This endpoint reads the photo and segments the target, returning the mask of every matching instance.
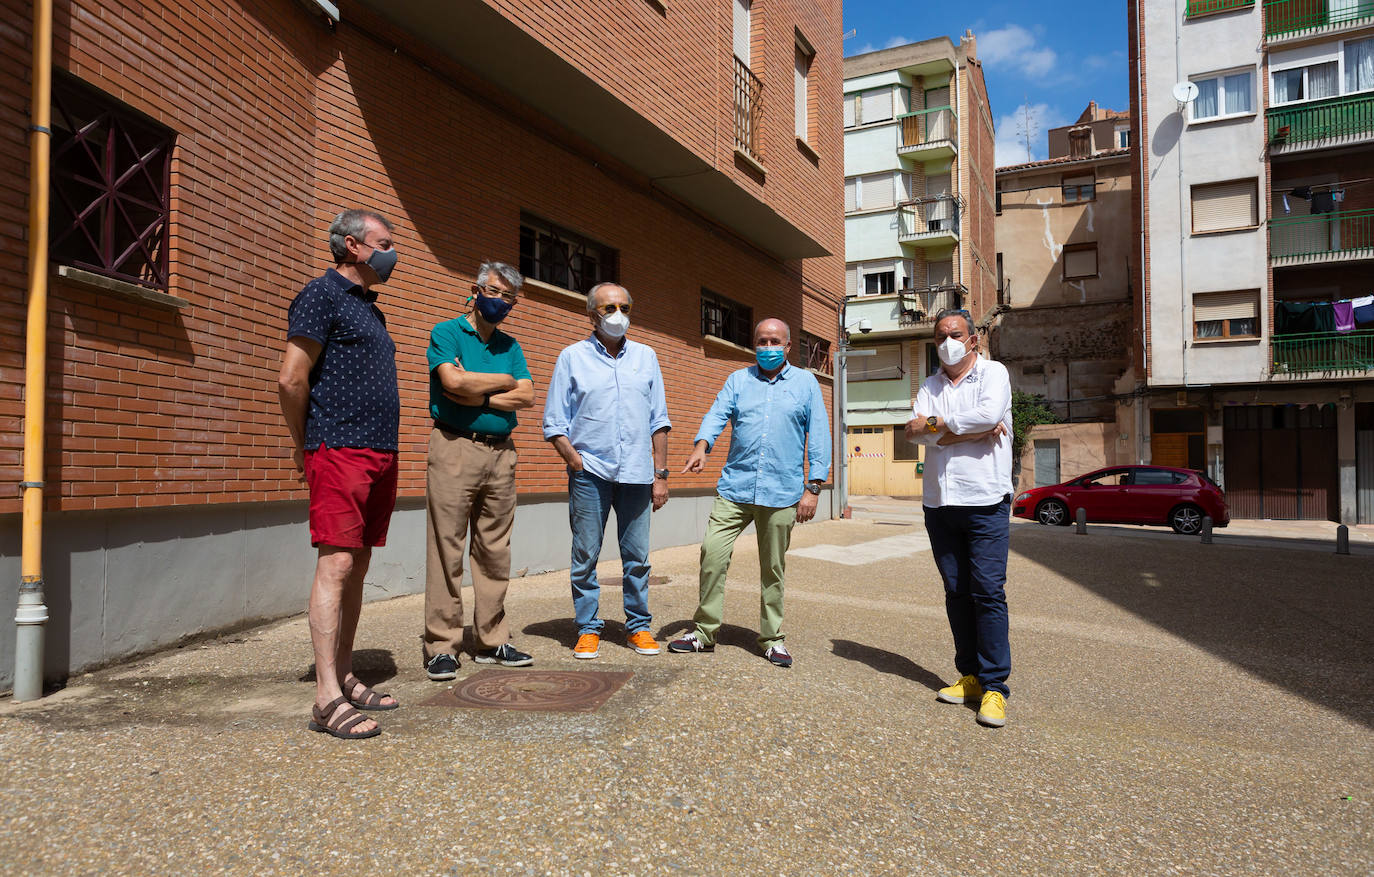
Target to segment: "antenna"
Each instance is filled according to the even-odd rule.
[[[1175,84],[1172,89],[1172,94],[1178,104],[1179,110],[1193,101],[1198,96],[1199,90],[1197,85],[1190,81],[1185,80]]]
[[[1030,108],[1028,95],[1024,95],[1023,100],[1021,118],[1018,127],[1018,132],[1024,141],[1028,161],[1034,161],[1033,142],[1038,139],[1038,131],[1036,127],[1036,118]]]
[[[857,29],[850,29],[850,30],[842,34],[842,41],[854,37],[857,33]]]

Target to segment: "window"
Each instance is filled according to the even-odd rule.
[[[168,285],[168,260],[170,161],[175,134],[115,99],[58,70],[52,80],[51,209],[49,230],[51,261],[164,291]]]
[[[1005,304],[1006,294],[1003,259],[1003,253],[997,252],[995,256],[996,272],[996,287],[998,304]]]
[[[898,202],[910,200],[912,186],[911,175],[903,172],[884,171],[879,173],[847,178],[845,182],[845,212],[852,212],[862,210],[893,209]]]
[[[1066,280],[1070,279],[1095,277],[1098,275],[1097,244],[1069,245],[1064,248],[1063,257],[1063,275]]]
[[[1374,38],[1344,42],[1345,93],[1350,93],[1374,88]]]
[[[895,269],[864,274],[864,295],[892,294],[895,290]]]
[[[1339,95],[1338,78],[1338,64],[1334,60],[1330,62],[1277,71],[1272,74],[1272,85],[1271,104],[1279,104],[1332,97]]]
[[[1255,227],[1258,225],[1257,198],[1258,187],[1256,178],[1215,184],[1193,186],[1191,200],[1192,230],[1193,234]]]
[[[751,12],[752,0],[734,0],[733,25],[733,54],[747,67],[751,65]]]
[[[799,334],[798,344],[794,346],[794,364],[828,375],[833,374],[833,366],[830,354],[831,350],[830,341],[811,334],[802,330]]]
[[[903,284],[897,280],[899,272],[906,285],[911,285],[913,274],[913,262],[909,260],[881,260],[867,263],[851,263],[846,266],[846,294],[850,296],[887,294],[895,292]]]
[[[1091,156],[1093,152],[1092,145],[1092,133],[1090,127],[1079,130],[1071,130],[1068,134],[1071,158],[1086,158]]]
[[[1118,148],[1126,148],[1130,146],[1130,132],[1129,128],[1119,127],[1114,130],[1114,145]]]
[[[902,366],[902,347],[898,345],[886,345],[869,348],[875,350],[875,355],[846,357],[848,378],[853,381],[882,380],[900,379],[906,374]]]
[[[1243,114],[1253,113],[1253,70],[1246,70],[1237,72],[1192,79],[1200,92],[1192,104],[1191,118],[1194,122]]]
[[[1062,198],[1065,203],[1095,200],[1095,176],[1090,175],[1064,176],[1061,183]]]
[[[808,106],[810,95],[809,73],[815,53],[798,33],[794,54],[794,101],[795,135],[798,140],[810,142]]]
[[[1188,476],[1183,473],[1159,469],[1138,468],[1134,471],[1132,484],[1137,486],[1152,485],[1170,485],[1181,484],[1188,480]]]
[[[752,347],[753,316],[751,308],[703,288],[701,292],[701,330],[703,335],[715,337],[745,347]]]
[[[1001,215],[1003,208],[1003,194],[999,183],[996,184],[995,199],[995,211],[996,215]]]
[[[522,213],[520,229],[520,270],[526,277],[585,294],[596,283],[617,280],[618,251],[529,214]]]
[[[1212,293],[1200,293],[1193,296],[1195,339],[1258,338],[1258,290],[1240,291]]]

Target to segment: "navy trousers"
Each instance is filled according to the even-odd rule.
[[[955,647],[955,668],[961,676],[974,675],[985,690],[997,691],[1009,697],[1010,654],[1005,586],[1009,543],[1009,497],[996,504],[976,507],[966,506],[924,507],[925,524],[935,561],[945,586],[947,612]]]

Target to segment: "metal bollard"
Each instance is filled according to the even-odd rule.
[[[1336,533],[1336,553],[1339,555],[1350,555],[1349,544],[1349,531],[1347,526],[1342,524],[1338,526]]]
[[[1087,522],[1086,509],[1080,506],[1075,512],[1076,528],[1076,533],[1081,535],[1087,533],[1086,524]]]
[[[1213,530],[1213,519],[1209,516],[1204,516],[1202,520],[1201,532],[1200,538],[1201,544],[1213,544],[1213,540],[1212,536]]]

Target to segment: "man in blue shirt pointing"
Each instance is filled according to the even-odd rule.
[[[761,595],[759,646],[768,660],[777,666],[790,667],[793,659],[783,642],[782,625],[785,558],[793,525],[813,518],[822,484],[827,480],[831,462],[831,440],[820,385],[810,372],[787,364],[791,329],[779,319],[765,319],[754,328],[756,365],[731,373],[703,421],[683,472],[703,472],[707,456],[727,423],[732,425],[732,440],[700,551],[699,604],[694,616],[695,629],[669,644],[670,652],[712,652],[723,614],[725,580],[736,538],[751,523],[755,524],[760,561]]]
[[[654,350],[627,338],[633,299],[624,287],[610,282],[594,285],[586,301],[592,335],[564,349],[557,359],[549,387],[543,421],[544,434],[566,462],[569,474],[569,515],[572,534],[571,589],[579,637],[573,652],[576,659],[598,658],[603,621],[598,617],[599,587],[596,570],[609,511],[615,509],[622,566],[622,587],[628,643],[640,655],[658,655],[660,649],[649,630],[648,587],[649,517],[668,501],[667,436],[670,427],[662,375]]]

